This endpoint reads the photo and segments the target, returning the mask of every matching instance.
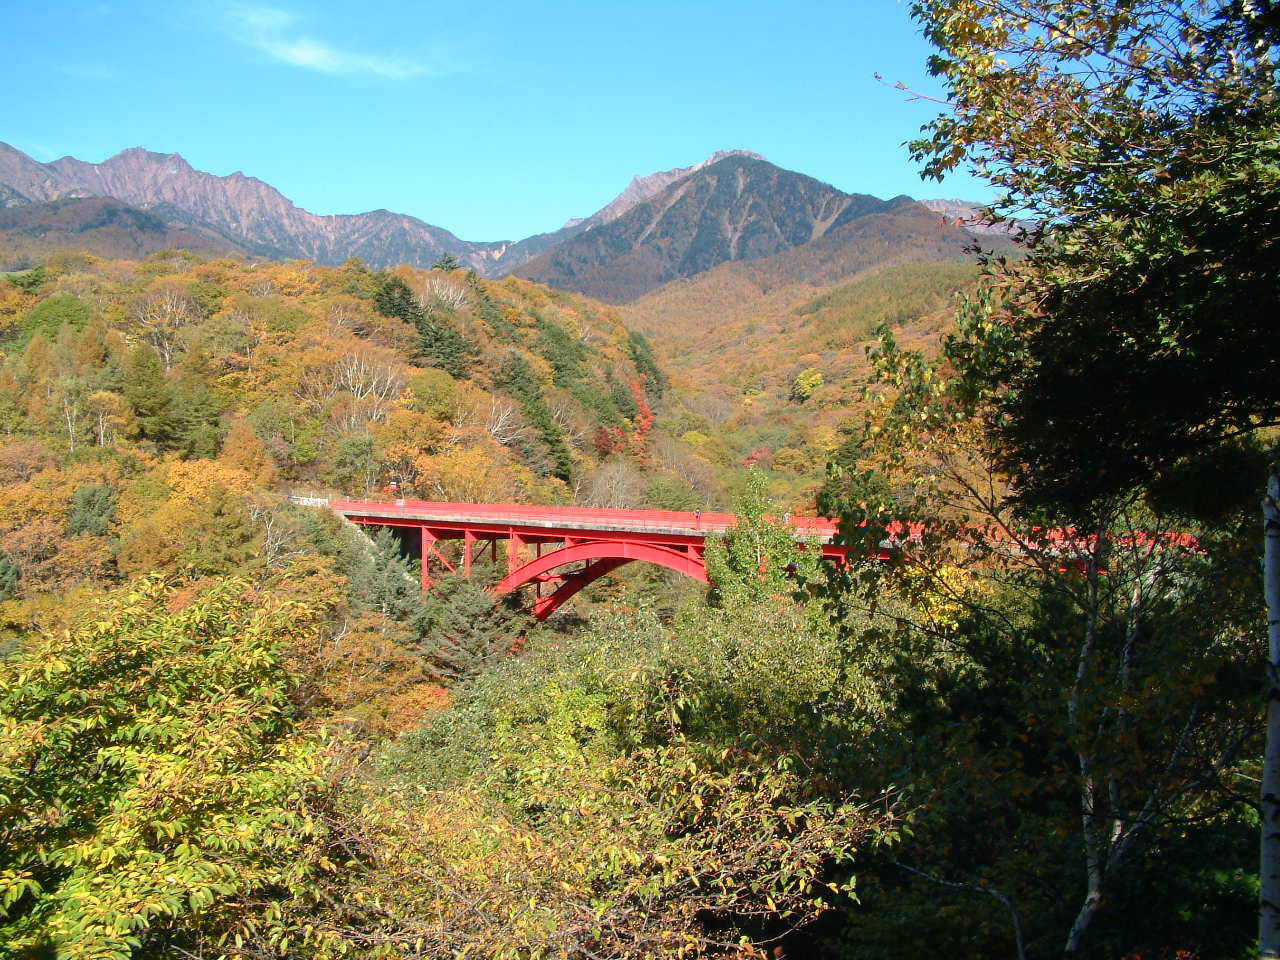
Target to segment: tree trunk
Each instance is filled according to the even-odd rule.
[[[1076,676],[1068,698],[1067,709],[1071,736],[1078,743],[1077,756],[1080,773],[1080,796],[1082,833],[1086,870],[1086,895],[1070,929],[1063,951],[1064,960],[1074,960],[1079,954],[1084,934],[1102,904],[1102,890],[1106,869],[1103,847],[1104,843],[1099,830],[1098,792],[1091,745],[1085,735],[1080,710],[1082,692],[1093,671],[1094,650],[1097,638],[1099,600],[1097,583],[1099,566],[1096,554],[1088,557],[1088,587],[1085,637],[1078,655]]]
[[[1261,795],[1261,822],[1259,933],[1259,956],[1265,960],[1277,960],[1280,956],[1280,463],[1272,467],[1263,504],[1264,546],[1264,589],[1268,621],[1269,651],[1266,686],[1266,743]]]

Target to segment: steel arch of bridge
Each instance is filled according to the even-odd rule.
[[[473,561],[488,551],[496,564],[499,540],[506,540],[506,575],[491,590],[500,596],[534,584],[533,616],[543,620],[588,584],[634,560],[651,563],[706,582],[705,548],[707,535],[725,532],[737,519],[728,513],[580,509],[576,508],[410,501],[378,502],[347,500],[319,500],[313,505],[326,505],[355,524],[395,528],[412,553],[420,559],[422,589],[430,589],[432,564],[470,576]],[[785,518],[800,539],[818,538],[826,556],[843,556],[841,549],[831,544],[836,523],[818,518]],[[440,540],[462,540],[461,560],[452,563],[439,548]]]
[[[559,567],[578,562],[587,562],[583,569],[559,578],[560,585],[547,597],[538,596],[533,607],[533,616],[543,619],[582,589],[602,576],[632,561],[640,560],[671,569],[707,583],[706,565],[701,549],[680,550],[671,547],[629,542],[594,541],[569,545],[537,558],[512,571],[492,589],[496,595],[505,595],[527,584],[550,582],[551,572]]]

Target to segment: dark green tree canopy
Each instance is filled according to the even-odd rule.
[[[1024,233],[1030,253],[1023,262],[990,261],[989,285],[997,295],[983,309],[973,309],[945,352],[975,390],[991,400],[989,425],[996,457],[1027,504],[1062,504],[1081,515],[1117,492],[1161,486],[1211,451],[1280,422],[1280,353],[1274,349],[1274,318],[1280,314],[1280,293],[1274,281],[1280,223],[1280,107],[1272,52],[1280,36],[1280,25],[1269,4],[1127,3],[1082,4],[1035,0],[1005,6],[970,0],[957,4],[922,0],[912,8],[939,50],[930,68],[945,81],[953,109],[930,125],[931,136],[912,145],[937,177],[966,158],[1003,191],[996,211],[1035,218]]]

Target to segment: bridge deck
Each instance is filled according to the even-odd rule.
[[[709,534],[720,534],[733,526],[737,519],[735,514],[714,512],[703,513],[671,511],[594,509],[573,507],[532,506],[513,504],[471,504],[406,500],[402,501],[378,501],[329,499],[326,506],[343,516],[352,517],[427,521],[432,523],[510,527],[532,532],[542,530],[583,535],[616,532],[663,534],[703,539]],[[836,522],[824,518],[790,517],[785,520],[800,540],[817,537],[822,544],[831,543],[836,531]]]

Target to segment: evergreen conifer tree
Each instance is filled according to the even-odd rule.
[[[116,515],[116,492],[112,487],[102,484],[94,484],[80,487],[75,490],[72,497],[72,505],[68,520],[68,532],[73,535],[86,533],[97,536],[104,536]]]
[[[374,297],[375,308],[381,315],[397,318],[409,323],[416,323],[422,316],[422,311],[416,297],[402,278],[393,274],[388,274],[382,280]]]
[[[472,346],[443,315],[435,310],[420,317],[416,322],[420,337],[417,355],[427,366],[443,369],[457,379],[466,378],[474,353]]]
[[[173,396],[160,360],[153,349],[141,343],[129,354],[124,373],[124,396],[132,409],[142,438],[161,445],[169,443],[175,435],[175,412],[173,408]]]

